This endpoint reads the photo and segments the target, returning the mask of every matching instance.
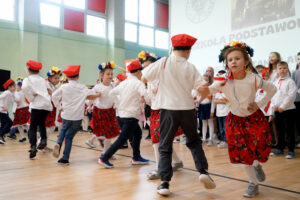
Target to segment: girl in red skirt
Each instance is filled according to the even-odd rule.
[[[160,111],[157,104],[156,97],[157,92],[159,87],[159,81],[155,81],[151,82],[147,82],[147,92],[150,98],[151,102],[151,112],[149,120],[150,120],[150,133],[153,145],[154,152],[156,163],[156,169],[148,173],[147,177],[149,180],[153,180],[161,178],[160,177],[158,171],[158,158],[159,152],[158,154],[159,138],[159,131]],[[156,54],[148,53],[143,51],[138,54],[140,63],[146,68],[147,67],[151,64],[155,62],[160,58],[155,55]],[[179,170],[177,169],[183,168],[183,165],[182,161],[178,156],[175,150],[176,149],[173,149],[172,154],[173,165],[172,166],[174,171]],[[182,135],[182,131],[183,130],[179,129],[178,130],[176,137]]]
[[[113,108],[114,104],[112,100],[108,95],[113,88],[112,79],[113,81],[113,69],[115,65],[112,61],[107,63],[101,64],[97,67],[100,71],[100,77],[102,80],[102,82],[96,85],[93,89],[94,92],[102,94],[101,96],[95,99],[93,104],[94,104],[93,114],[92,119],[92,125],[94,134],[100,139],[104,139],[103,154],[110,147],[111,143],[111,139],[119,135],[120,133],[120,128],[117,122],[115,109]]]
[[[49,90],[51,91],[51,95],[56,89],[57,84],[58,85],[60,81],[61,71],[60,69],[56,67],[52,67],[52,69],[46,73],[48,78],[47,77],[49,88]],[[46,130],[48,135],[54,132],[56,125],[55,126],[56,116],[56,107],[55,107],[52,102],[53,109],[47,116],[45,123],[46,127]]]
[[[14,116],[13,126],[17,126],[18,130],[20,134],[21,138],[19,141],[20,142],[24,142],[26,141],[26,137],[24,133],[24,129],[27,129],[27,123],[30,118],[29,106],[27,102],[26,101],[24,94],[21,89],[22,85],[22,79],[23,78],[19,77],[18,78],[16,86],[16,91],[14,95],[15,95],[15,101],[17,105],[16,110]]]
[[[246,197],[255,197],[258,193],[258,181],[265,181],[265,175],[260,163],[263,163],[267,161],[271,150],[271,137],[269,124],[261,110],[259,108],[264,106],[272,97],[276,92],[276,88],[272,83],[265,81],[259,76],[257,74],[252,65],[250,57],[253,57],[253,49],[241,42],[232,42],[221,50],[221,53],[219,57],[220,62],[224,61],[227,70],[229,70],[228,74],[224,77],[220,77],[208,88],[203,86],[202,94],[215,93],[219,91],[223,92],[231,105],[230,108],[230,112],[226,119],[225,129],[228,146],[229,155],[231,163],[236,164],[243,164],[246,173],[249,179],[249,183],[248,187],[242,195]],[[262,89],[266,92],[266,96],[259,101],[255,102],[256,93],[258,89]]]

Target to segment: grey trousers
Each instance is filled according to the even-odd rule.
[[[187,139],[186,142],[187,147],[189,148],[192,154],[195,164],[197,170],[202,174],[207,174],[208,165],[206,157],[202,147],[202,141],[199,136],[197,132],[197,121],[195,113],[195,110],[180,110],[176,111],[172,110],[166,110],[162,109],[160,113],[159,141],[159,158],[158,171],[161,177],[161,181],[170,181],[172,177],[173,173],[172,168],[172,150],[173,142],[174,138],[179,126],[183,129],[183,133],[185,134]]]

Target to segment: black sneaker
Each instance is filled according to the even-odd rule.
[[[29,158],[32,159],[35,157],[36,157],[36,155],[37,151],[36,146],[32,146],[30,150],[29,149],[30,155],[29,153]]]
[[[103,139],[99,139],[99,142],[102,148],[104,148],[104,140]]]
[[[157,189],[157,193],[164,196],[168,196],[170,193],[169,187],[169,183],[167,182],[163,182]]]
[[[63,165],[69,165],[69,161],[67,160],[65,160],[61,158],[61,159],[58,160],[57,163]]]
[[[5,140],[3,136],[0,136],[0,144],[5,144]]]
[[[151,135],[149,133],[148,136],[144,139],[147,140],[151,140]]]
[[[18,141],[21,143],[26,141],[26,138],[23,138]]]
[[[39,150],[43,150],[47,145],[47,139],[41,139],[41,141],[37,148]]]
[[[16,140],[16,135],[12,134],[14,135],[10,135],[6,136],[7,138],[12,140]]]

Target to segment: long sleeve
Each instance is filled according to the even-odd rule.
[[[22,90],[25,96],[28,100],[30,102],[32,102],[34,99],[35,98],[33,94],[33,89],[30,82],[28,78],[24,79],[24,80],[22,84]]]
[[[7,97],[8,93],[7,92],[3,92],[0,96],[0,100],[3,99],[5,99]]]
[[[52,95],[52,100],[55,106],[55,107],[59,107],[60,105],[60,104],[62,97],[62,87],[61,87],[55,91]]]
[[[282,104],[280,106],[283,110],[287,110],[289,106],[290,105],[295,101],[297,92],[297,88],[295,83],[291,78],[289,82],[288,81],[287,89],[287,91],[288,89],[287,94],[282,101]]]
[[[159,75],[162,67],[163,67],[163,61],[164,63],[166,58],[162,58],[164,59],[161,59],[157,61],[156,62],[151,64],[146,68],[142,71],[143,75],[143,77],[149,82],[153,82],[151,81],[157,80],[159,79]]]
[[[261,108],[269,102],[272,98],[276,92],[277,90],[276,86],[272,83],[268,81],[264,81],[263,79],[260,79],[260,83],[259,81],[258,86],[262,85],[261,89],[265,91],[266,93],[266,95],[262,99],[255,103],[257,104],[259,108]]]
[[[113,101],[115,104],[117,108],[119,105],[119,100],[118,96],[120,93],[121,85],[118,86],[113,89],[112,89],[108,95]]]
[[[141,96],[143,96],[147,104],[150,104],[151,102],[150,98],[147,92],[145,85],[141,82],[140,83],[138,86],[138,91]]]

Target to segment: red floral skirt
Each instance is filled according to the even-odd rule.
[[[149,119],[150,121],[150,133],[152,140],[153,143],[159,143],[159,128],[160,114],[160,110],[151,110],[151,114]],[[179,128],[177,132],[175,137],[182,135],[182,130],[179,126]]]
[[[57,122],[62,123],[61,110],[60,110],[58,115]]]
[[[13,126],[19,125],[23,125],[27,123],[29,121],[30,117],[29,107],[26,107],[17,109],[16,110],[14,115]]]
[[[225,132],[226,130],[226,138],[228,143],[228,147],[229,155],[231,163],[237,164],[241,164],[252,165],[254,160],[257,160],[262,163],[267,161],[271,150],[271,141],[272,139],[269,125],[264,115],[260,109],[250,116],[246,117],[239,117],[234,115],[230,112],[226,119]]]
[[[45,126],[48,127],[52,127],[54,126],[55,128],[56,124],[55,126],[56,114],[56,108],[53,104],[53,110],[49,112],[45,121]]]
[[[93,112],[91,123],[94,133],[97,137],[101,136],[105,136],[105,138],[109,138],[107,139],[113,138],[119,135],[121,130],[119,126],[116,118],[116,114],[115,109],[112,108],[108,109],[100,109],[96,107],[94,107]]]

